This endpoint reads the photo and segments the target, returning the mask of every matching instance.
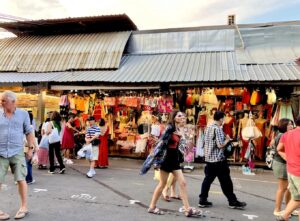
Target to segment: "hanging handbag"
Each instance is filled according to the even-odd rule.
[[[56,143],[60,141],[60,136],[57,128],[55,127],[54,126],[52,120],[51,122],[52,126],[52,130],[50,134],[49,135],[48,140],[49,138],[49,144],[51,144]]]

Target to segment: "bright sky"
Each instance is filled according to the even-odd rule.
[[[236,14],[238,24],[268,22],[277,21],[300,20],[300,15],[299,11],[300,5],[300,0],[207,0],[0,0],[0,13],[32,19],[45,19],[69,17],[91,16],[100,15],[127,14],[137,26],[139,30],[182,27],[204,26],[211,25],[222,25],[227,23],[227,15],[232,14]]]

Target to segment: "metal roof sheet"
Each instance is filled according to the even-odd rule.
[[[68,34],[91,33],[107,32],[122,31],[128,31],[137,30],[136,26],[130,18],[125,14],[121,14],[119,15],[107,15],[97,16],[81,17],[65,18],[53,19],[31,20],[27,20],[15,22],[6,22],[0,23],[0,27],[5,29],[19,36],[30,35],[55,35]]]
[[[0,40],[0,71],[36,72],[64,71],[69,70],[96,69],[118,69],[122,55],[122,54],[131,32],[111,32],[113,33],[67,35],[51,36],[33,36],[10,38]]]
[[[241,48],[241,41],[237,34],[235,39],[236,45],[236,52],[237,60],[238,64],[261,64],[284,63],[288,63],[293,62],[300,57],[300,25],[278,26],[240,29],[241,36],[245,46],[245,49]]]
[[[212,83],[216,82],[251,82],[296,81],[300,81],[300,67],[293,63],[287,64],[248,65],[237,65],[236,58],[234,52],[204,52],[202,53],[161,54],[155,55],[127,55],[122,58],[120,69],[112,71],[75,71],[63,72],[41,73],[41,76],[37,73],[0,73],[0,82],[39,82],[43,81],[54,82],[91,82],[114,83],[153,83],[166,82],[175,83],[182,82],[191,83],[208,82]]]
[[[234,39],[235,29],[224,29],[222,30],[203,30],[187,31],[151,33],[138,32],[134,32],[130,37],[128,47],[126,52],[130,54],[152,54],[171,53],[194,52],[221,51],[234,51]]]

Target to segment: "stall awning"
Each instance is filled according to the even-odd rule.
[[[294,63],[284,64],[250,65],[239,65],[237,64],[234,52],[206,52],[204,53],[189,53],[173,54],[151,55],[127,55],[122,58],[121,64],[119,70],[109,71],[79,71],[39,73],[0,73],[0,82],[38,82],[42,81],[53,82],[69,82],[74,84],[76,82],[92,82],[123,83],[136,83],[185,82],[189,83],[198,82],[249,82],[296,81],[300,81],[300,67]]]
[[[0,71],[19,72],[52,72],[57,71],[80,70],[111,69],[115,69],[119,68],[120,61],[125,47],[131,32],[113,32],[109,33],[80,34],[72,35],[46,36],[32,36],[9,38],[0,40]]]

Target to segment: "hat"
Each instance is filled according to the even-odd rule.
[[[92,116],[91,116],[86,120],[91,121],[95,120],[96,119]]]

